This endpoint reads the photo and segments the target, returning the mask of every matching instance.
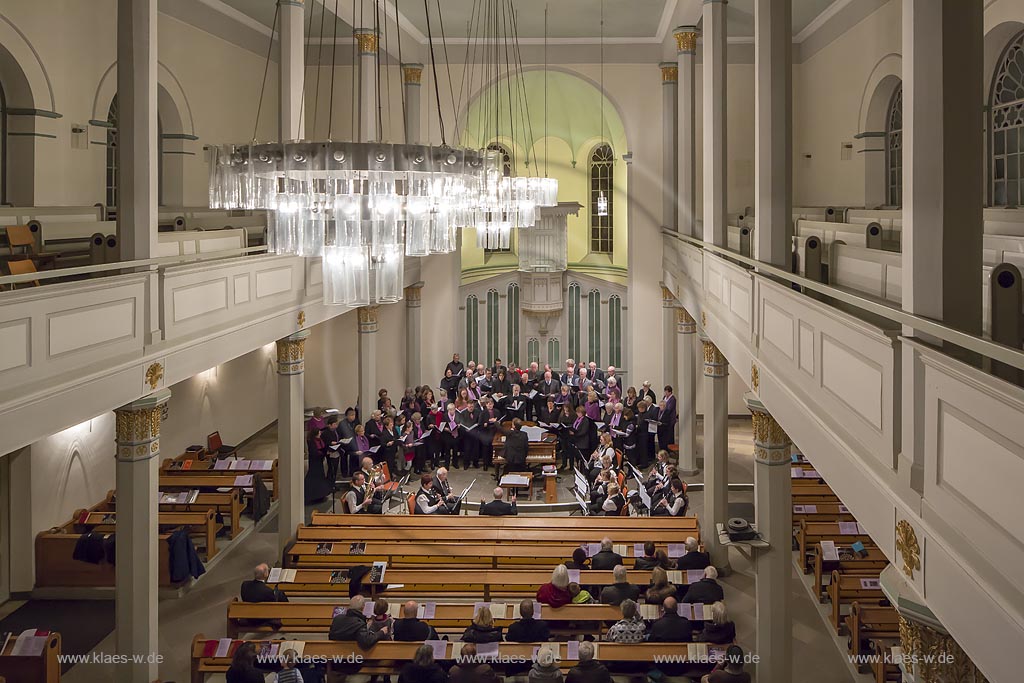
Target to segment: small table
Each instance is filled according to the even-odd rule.
[[[533,472],[509,472],[504,476],[519,476],[525,478],[525,483],[508,483],[504,481],[499,481],[499,487],[506,489],[506,499],[511,500],[513,494],[517,494],[518,489],[525,489],[527,501],[531,498],[533,476]]]

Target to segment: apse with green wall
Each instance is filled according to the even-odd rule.
[[[584,78],[565,71],[536,69],[512,73],[491,84],[476,95],[464,112],[460,121],[462,145],[473,148],[483,148],[496,144],[508,152],[512,172],[519,176],[547,176],[559,179],[559,202],[579,202],[583,207],[577,216],[568,218],[568,269],[620,284],[627,283],[627,190],[626,165],[621,156],[628,151],[623,124],[614,105],[602,94],[599,86]],[[476,246],[475,230],[467,229],[462,238],[462,284],[468,284],[518,268],[517,241],[514,233],[510,252],[487,252]],[[592,156],[603,145],[610,146],[612,163],[597,166],[611,175],[610,215],[606,218],[594,218],[596,193],[591,191]],[[608,242],[591,243],[591,224],[595,219],[611,229],[611,248],[608,254]]]

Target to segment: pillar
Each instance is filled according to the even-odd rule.
[[[379,306],[365,306],[357,309],[359,334],[358,339],[359,373],[359,390],[358,403],[361,421],[367,421],[377,405],[377,386],[376,371],[378,316]]]
[[[159,154],[157,112],[157,0],[117,0],[117,92],[119,136],[118,145],[119,187],[117,213],[117,228],[122,261],[148,259],[156,256]]]
[[[115,410],[116,428],[115,476],[117,497],[115,591],[116,653],[128,662],[115,668],[115,680],[121,683],[156,680],[159,666],[148,657],[158,651],[158,535],[158,473],[160,450],[159,440],[163,409],[170,398],[171,392],[165,389]]]
[[[978,131],[983,130],[983,60],[983,7],[980,3],[925,0],[903,0],[902,27],[903,59],[903,171],[902,304],[905,311],[937,320],[972,334],[981,335],[982,257],[982,184],[978,182],[979,169],[984,168],[982,146],[978,144]]]
[[[406,304],[406,387],[413,387],[423,384],[421,361],[422,331],[422,314],[421,297],[423,286],[423,282],[418,282],[405,288],[404,297]]]
[[[380,133],[377,128],[378,117],[377,100],[377,65],[379,36],[376,30],[371,28],[360,28],[355,30],[354,35],[358,46],[359,90],[358,108],[359,136],[358,142],[377,141]]]
[[[677,361],[676,356],[675,330],[676,324],[676,301],[671,291],[662,286],[663,302],[663,380],[661,385],[671,384],[676,374]],[[657,395],[661,397],[661,386],[655,386],[654,389]]]
[[[756,651],[761,656],[755,672],[757,680],[762,683],[792,680],[792,613],[790,608],[792,584],[792,497],[790,467],[791,442],[782,428],[753,394],[747,394],[746,403],[753,417],[754,453],[755,464],[754,479],[755,519],[758,531],[770,547],[754,550],[756,635]]]
[[[634,175],[633,152],[628,152],[621,156],[626,165],[627,187],[627,225],[637,225],[634,221],[636,200],[633,195],[634,189]],[[627,371],[634,374],[638,367],[637,358],[633,355],[639,350],[638,345],[633,338],[635,326],[626,326],[629,331],[625,336],[624,356],[627,363]],[[640,255],[636,246],[637,239],[629,239],[627,247],[627,264],[630,273],[638,273]],[[628,287],[626,295],[628,311],[632,312],[638,310],[634,305],[634,293],[637,287]]]
[[[755,0],[755,207],[754,258],[788,270],[791,261],[793,228],[792,219],[792,0]]]
[[[696,457],[696,374],[696,322],[685,309],[676,307],[677,369],[676,390],[678,417],[676,441],[679,447],[679,457],[677,468],[680,475],[691,476],[697,474]]]
[[[696,26],[682,26],[673,31],[677,44],[678,97],[677,114],[678,121],[677,190],[677,229],[683,234],[698,238],[696,215],[696,112],[695,83],[696,45],[699,32]]]
[[[423,64],[417,63],[402,64],[405,119],[405,143],[410,144],[419,144],[421,140],[420,132],[421,122],[420,118],[421,104],[421,83]]]
[[[726,0],[705,0],[703,7],[703,166],[703,240],[723,248],[727,246],[727,179],[726,166],[727,160],[726,117],[727,39]]]
[[[678,67],[675,62],[664,62],[659,65],[662,77],[663,105],[663,144],[662,148],[663,164],[662,184],[663,192],[663,209],[662,226],[678,231],[678,213],[676,200],[678,159],[677,161],[678,97],[677,93]]]
[[[277,341],[278,403],[278,458],[280,493],[278,497],[279,512],[278,523],[279,550],[283,550],[293,537],[298,525],[305,522],[304,495],[304,346],[309,334],[308,330],[301,331]]]
[[[728,362],[720,351],[710,339],[702,338],[703,347],[705,384],[704,391],[705,404],[704,413],[704,517],[701,521],[702,537],[709,552],[713,566],[722,569],[729,569],[728,549],[719,543],[716,525],[728,522]]]
[[[304,21],[305,11],[304,0],[278,0],[280,31],[279,90],[280,94],[279,111],[279,133],[282,141],[303,139],[304,135],[303,106],[304,58]]]

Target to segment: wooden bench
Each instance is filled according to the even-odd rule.
[[[798,526],[801,520],[811,522],[856,521],[854,517],[843,504],[835,503],[823,503],[821,504],[794,505],[792,515],[794,528]]]
[[[192,533],[198,532],[204,538],[206,550],[206,561],[212,559],[217,553],[216,537],[222,526],[216,519],[216,512],[211,508],[204,510],[173,512],[158,512],[158,528],[168,531],[184,526]],[[75,526],[99,533],[114,533],[117,511],[82,511],[77,512]]]
[[[902,656],[902,648],[898,639],[871,638],[868,644],[868,649],[875,656],[870,665],[872,677],[875,683],[902,683],[903,678],[902,671],[898,662]]]
[[[849,574],[844,574],[837,570],[833,570],[831,574],[831,580],[827,588],[827,593],[831,602],[830,621],[837,634],[841,632],[844,617],[843,606],[858,602],[863,605],[870,605],[879,604],[886,599],[884,594],[878,584],[877,576],[869,576]],[[873,582],[873,587],[866,587],[863,582]]]
[[[277,460],[271,460],[271,466],[269,470],[250,467],[239,469],[214,469],[218,462],[230,464],[231,460],[201,459],[183,459],[179,458],[167,459],[162,463],[160,470],[161,480],[165,477],[198,476],[220,477],[233,480],[236,476],[249,475],[258,476],[270,485],[272,499],[276,501],[279,491],[279,469]],[[188,467],[188,469],[177,469],[181,467]]]
[[[37,588],[52,587],[113,587],[115,583],[115,566],[104,561],[98,564],[74,560],[73,553],[80,536],[64,528],[41,532],[35,537],[35,584]],[[168,534],[164,533],[158,537],[158,580],[161,587],[169,587],[173,585],[170,579],[169,560]]]
[[[180,474],[160,475],[158,485],[161,491],[177,491],[194,489],[207,490],[228,489],[237,491],[243,495],[253,487],[237,484],[232,478],[210,474],[193,474],[186,472]]]
[[[635,531],[626,523],[614,533],[602,531],[598,533],[585,529],[576,530],[560,528],[549,529],[546,525],[537,525],[532,528],[501,529],[469,528],[455,532],[459,541],[469,543],[524,543],[561,545],[567,547],[599,542],[606,535],[612,538],[638,538],[658,543],[681,542],[688,536],[699,537],[695,518],[691,525],[684,522],[692,518],[682,518],[684,523],[679,530],[649,530]],[[422,543],[425,537],[430,537],[429,532],[422,528],[391,528],[301,527],[297,531],[297,540],[318,542],[341,541],[354,542],[359,541],[397,544],[410,543]],[[633,545],[628,543],[628,548],[632,550]]]
[[[859,657],[867,651],[869,639],[888,638],[899,638],[899,614],[892,606],[866,606],[856,601],[851,604],[851,612],[844,619],[848,635],[848,646],[849,654],[853,657]]]
[[[553,516],[514,516],[494,517],[474,515],[470,516],[362,515],[333,514],[313,511],[310,527],[413,528],[443,529],[451,527],[460,530],[474,528],[497,529],[533,529],[539,527],[550,529],[586,530],[594,534],[605,532],[609,535],[620,535],[626,530],[665,530],[684,532],[688,529],[699,530],[698,518],[694,516],[676,517],[659,516],[633,517],[623,520],[599,516],[581,517]]]
[[[843,574],[877,577],[880,573],[890,562],[881,550],[876,547],[866,546],[866,555],[862,557],[853,557],[836,561],[824,561],[820,542],[813,547],[813,587],[820,603],[823,601],[824,582],[826,577],[830,577],[832,571],[837,569]],[[841,556],[849,551],[849,546],[836,546]]]
[[[245,504],[240,489],[236,489],[229,492],[222,493],[214,492],[200,492],[193,503],[159,503],[160,511],[191,511],[211,508],[217,511],[226,519],[230,519],[230,538],[235,538],[241,531],[241,514]],[[160,496],[165,492],[161,491]]]
[[[0,683],[6,679],[12,683],[59,683],[61,676],[61,666],[58,659],[61,652],[61,637],[59,633],[51,632],[46,638],[41,655],[36,656],[12,655],[18,633],[13,634],[0,656]]]
[[[814,544],[824,540],[840,541],[847,545],[858,541],[867,546],[875,545],[867,533],[845,534],[840,533],[840,526],[838,522],[809,522],[803,519],[797,526],[796,536],[800,561],[805,574],[812,573],[814,561],[812,549]]]

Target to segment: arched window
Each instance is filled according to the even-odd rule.
[[[487,150],[496,151],[501,155],[502,163],[502,171],[504,177],[511,177],[512,173],[512,162],[509,150],[499,143],[493,142],[487,146]],[[497,249],[484,248],[485,255],[489,254],[512,253],[511,240],[508,248],[495,248]]]
[[[478,298],[474,295],[469,295],[466,300],[466,361],[478,359],[478,342],[479,338],[478,321]]]
[[[514,363],[519,364],[520,358],[520,289],[518,283],[510,283],[507,292],[507,353],[506,364]]]
[[[608,305],[609,309],[608,332],[609,363],[617,367],[621,366],[622,362],[622,332],[621,309],[621,298],[617,295],[613,295],[609,297]]]
[[[581,343],[580,339],[581,317],[580,313],[581,301],[581,289],[578,283],[572,282],[568,288],[568,356],[575,359],[581,359]]]
[[[590,252],[609,254],[613,252],[614,178],[614,152],[608,144],[602,144],[595,148],[591,156],[589,168],[590,184],[590,213],[591,227]],[[606,215],[599,215],[606,212],[599,209],[599,201],[602,196],[607,202]]]
[[[886,148],[887,194],[887,204],[897,207],[902,207],[902,181],[903,177],[902,138],[903,96],[902,86],[898,86],[893,94],[888,107],[886,121]]]
[[[498,347],[499,339],[499,299],[498,292],[492,289],[487,292],[487,337],[486,358],[482,360],[488,365],[492,364],[494,359],[499,357]]]
[[[1001,55],[992,85],[989,104],[990,158],[989,172],[990,201],[993,206],[1018,206],[1024,198],[1024,176],[1021,172],[1024,143],[1024,32],[1017,34]]]
[[[119,174],[118,167],[118,114],[117,97],[115,96],[112,101],[108,112],[107,123],[111,125],[107,129],[106,166],[106,205],[108,210],[116,212],[118,204],[118,178]]]
[[[600,292],[594,288],[588,296],[588,362],[595,362],[599,367],[602,363],[600,355],[601,347],[600,339],[601,327]]]
[[[540,355],[539,340],[536,338],[530,338],[528,341],[528,363],[535,363],[533,362],[540,363],[539,353]]]
[[[558,366],[561,361],[560,346],[560,342],[558,338],[550,338],[548,341],[547,363],[553,367],[551,368],[558,368]]]
[[[7,126],[7,110],[6,99],[2,83],[0,83],[0,204],[5,204],[7,201],[7,139],[8,135]]]

